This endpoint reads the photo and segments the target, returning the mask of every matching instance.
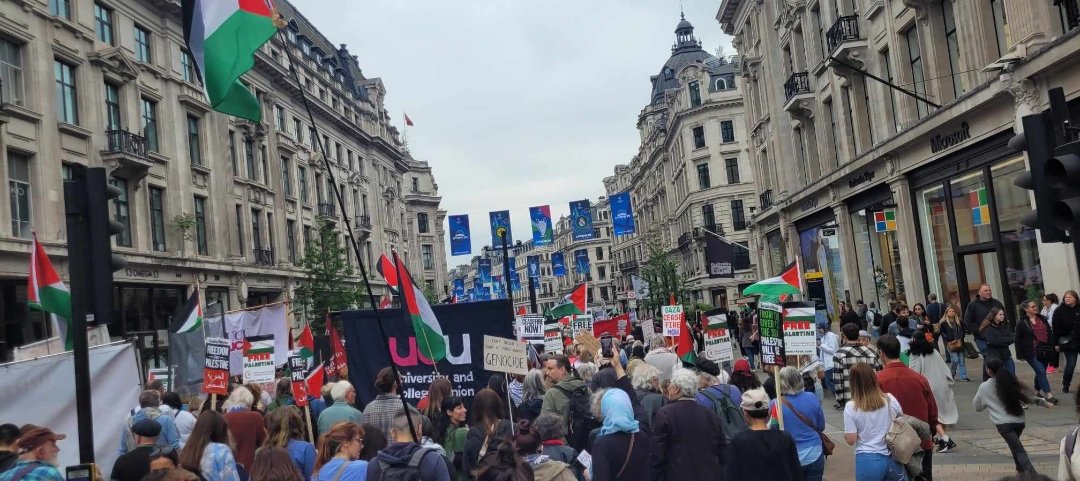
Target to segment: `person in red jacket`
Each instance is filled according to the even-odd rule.
[[[877,342],[878,352],[884,367],[878,374],[878,381],[883,392],[890,394],[898,401],[904,414],[912,416],[928,424],[933,433],[939,423],[937,405],[928,381],[924,376],[909,368],[900,359],[900,344],[898,339],[891,335],[882,335]],[[914,479],[925,481],[932,481],[932,455],[934,451],[934,440],[928,439],[922,442],[924,453],[922,464],[923,473]]]

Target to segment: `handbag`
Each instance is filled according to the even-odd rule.
[[[808,419],[807,419],[790,404],[788,400],[782,398],[782,403],[793,412],[802,423],[808,427],[815,430],[821,439],[824,456],[831,456],[835,448],[835,444],[828,435],[821,431],[817,431]]]
[[[920,450],[921,440],[914,428],[904,420],[902,415],[897,415],[892,420],[888,431],[885,436],[885,440],[890,452],[890,457],[905,466],[916,451]],[[890,415],[893,415],[893,410],[891,404],[886,400]]]
[[[627,467],[629,463],[634,445],[636,433],[631,433],[631,438],[629,444],[624,462],[614,479],[619,479],[622,475]]]
[[[961,352],[965,351],[965,346],[963,341],[959,339],[955,339],[947,342],[947,347],[950,352]]]

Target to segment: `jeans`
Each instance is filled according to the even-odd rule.
[[[835,387],[833,381],[833,375],[834,369],[824,369],[824,379],[822,380],[822,384],[823,388],[835,397]]]
[[[968,375],[966,365],[965,353],[963,351],[957,352],[949,351],[949,354],[951,369],[954,379],[960,379],[958,380],[968,379]]]
[[[872,453],[855,453],[855,481],[907,481],[907,475],[904,467],[898,462],[892,459],[889,455]]]
[[[802,477],[803,481],[822,481],[825,464],[825,457],[823,453],[817,460],[807,465],[802,466]]]
[[[1007,444],[1011,452],[1017,472],[1022,473],[1034,473],[1036,472],[1020,439],[1021,434],[1025,428],[1025,423],[1008,423],[1004,424],[996,425],[997,430]]]
[[[1065,369],[1063,375],[1063,391],[1068,392],[1070,387],[1077,361],[1077,351],[1063,351],[1062,353],[1065,359]]]
[[[1036,390],[1046,393],[1052,392],[1046,375],[1046,367],[1033,355],[1025,360],[1031,367],[1035,375],[1035,381],[1034,386]]]
[[[748,362],[752,371],[755,369],[755,349],[752,344],[748,344],[750,345],[743,346],[743,354],[748,361]]]

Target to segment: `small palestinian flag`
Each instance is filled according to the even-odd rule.
[[[171,331],[175,333],[189,333],[197,330],[201,328],[203,321],[203,314],[198,289],[194,289],[186,303],[174,316],[172,321],[169,326]]]

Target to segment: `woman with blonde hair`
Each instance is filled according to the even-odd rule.
[[[893,396],[882,391],[879,385],[873,367],[864,363],[858,363],[851,368],[850,377],[851,400],[846,403],[844,410],[844,439],[847,444],[855,446],[855,481],[906,481],[907,477],[904,466],[892,458],[885,439],[893,420],[902,415],[902,408]]]
[[[367,475],[368,462],[358,458],[363,447],[364,430],[361,426],[348,422],[342,422],[335,425],[321,437],[318,455],[315,462],[315,469],[316,473],[313,479],[317,481],[366,481]]]
[[[277,447],[285,449],[305,480],[310,480],[314,469],[316,453],[314,445],[304,440],[304,426],[299,408],[290,405],[280,407],[272,411],[266,416],[267,438],[263,447]]]
[[[965,337],[966,333],[963,325],[963,321],[954,305],[946,303],[940,322],[940,334],[945,344],[950,366],[950,371],[953,378],[963,382],[970,382],[966,368],[965,351]]]

